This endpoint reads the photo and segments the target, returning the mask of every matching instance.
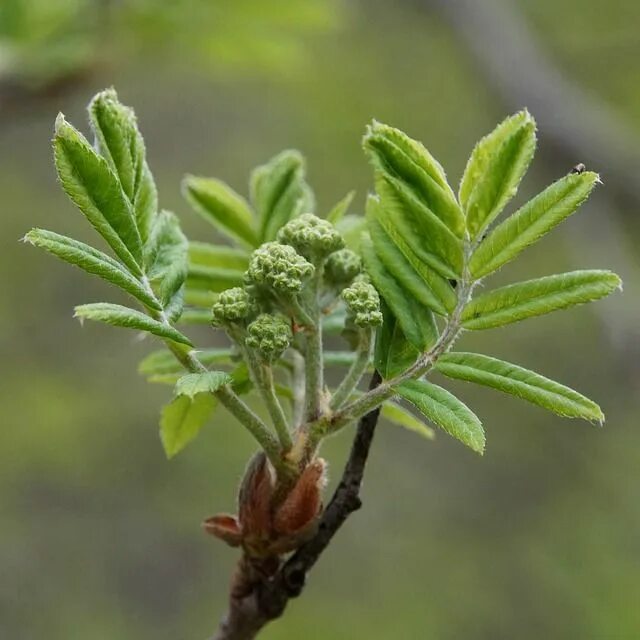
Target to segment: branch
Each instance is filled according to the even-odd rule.
[[[350,453],[340,481],[329,504],[324,511],[315,536],[303,545],[271,576],[269,567],[256,565],[243,555],[240,561],[232,582],[229,608],[212,640],[252,640],[269,621],[279,618],[284,611],[290,598],[297,597],[303,590],[307,575],[351,513],[359,509],[362,503],[359,494],[364,472],[380,411],[378,406],[360,419]],[[373,390],[382,382],[381,377],[377,371],[372,376],[368,389]]]

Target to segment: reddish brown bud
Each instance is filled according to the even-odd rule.
[[[274,481],[272,471],[265,454],[261,452],[253,457],[248,466],[240,488],[238,499],[239,521],[244,537],[257,539],[268,538],[271,530],[271,505],[274,487]]]
[[[297,536],[313,526],[322,507],[321,494],[325,479],[325,461],[319,458],[309,464],[302,473],[295,486],[277,511],[274,518],[274,530],[277,534],[285,536]]]
[[[232,547],[236,547],[240,545],[242,540],[242,535],[240,526],[236,517],[229,514],[218,514],[206,519],[203,523],[203,527],[206,532],[224,541]]]

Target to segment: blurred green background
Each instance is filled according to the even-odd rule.
[[[0,457],[0,638],[15,640],[165,640],[206,638],[225,605],[227,584],[236,554],[200,532],[199,521],[217,511],[232,510],[236,486],[253,444],[222,411],[193,445],[171,462],[165,461],[157,434],[157,415],[170,390],[146,385],[136,373],[136,362],[152,348],[129,333],[93,325],[82,328],[71,317],[73,304],[119,297],[104,284],[17,242],[34,225],[88,240],[92,232],[56,185],[49,145],[57,110],[86,130],[84,107],[95,91],[113,84],[138,113],[163,206],[177,211],[191,237],[212,239],[212,231],[193,216],[178,194],[184,172],[218,176],[245,194],[249,170],[284,147],[298,147],[308,158],[310,179],[324,212],[351,188],[358,189],[356,208],[361,208],[372,177],[359,145],[365,124],[375,116],[424,141],[457,183],[472,144],[508,113],[528,105],[540,122],[540,149],[517,202],[580,162],[602,173],[604,184],[581,213],[495,278],[501,283],[581,267],[614,267],[625,280],[625,295],[500,330],[465,336],[462,346],[504,357],[569,384],[600,402],[608,418],[604,430],[559,418],[490,391],[461,385],[455,389],[481,416],[488,434],[488,452],[481,459],[442,434],[431,443],[384,423],[380,427],[364,485],[365,508],[352,518],[313,572],[305,595],[263,634],[265,639],[628,639],[640,638],[640,612],[639,249],[637,142],[640,138],[640,4],[635,0],[526,0],[473,2],[350,0],[1,0],[0,9],[0,351],[2,355]],[[345,458],[351,433],[344,433],[325,448],[335,479]],[[515,45],[535,68],[547,66],[540,85],[507,47]],[[198,332],[201,345],[221,340],[206,328]],[[484,54],[497,49],[497,70]],[[530,90],[534,104],[521,102]]]

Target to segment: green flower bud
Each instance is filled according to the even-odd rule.
[[[248,269],[245,276],[248,283],[268,286],[278,293],[287,294],[295,294],[302,290],[305,280],[312,275],[315,269],[313,265],[295,251],[293,247],[275,242],[268,242],[255,250],[251,257]]]
[[[257,350],[264,361],[271,362],[276,361],[290,345],[292,338],[292,330],[289,322],[284,316],[267,314],[261,314],[258,318],[249,325],[247,329],[248,334],[245,343],[249,348]]]
[[[329,222],[312,214],[308,213],[299,216],[288,222],[279,232],[277,237],[281,243],[293,246],[300,254],[312,261],[323,258],[340,249],[344,246],[344,241],[337,229]]]
[[[355,325],[362,328],[377,326],[382,324],[383,318],[380,308],[380,301],[379,296],[375,288],[369,283],[363,280],[358,280],[342,292],[342,297],[346,304],[348,315]]]
[[[254,311],[254,304],[248,293],[243,289],[239,287],[235,287],[221,292],[212,307],[212,323],[216,326],[222,326],[231,322],[237,322],[245,319]]]
[[[338,285],[346,285],[353,281],[360,273],[362,268],[362,263],[360,257],[355,253],[348,249],[342,249],[331,254],[326,262],[324,275],[325,279],[329,284]]]

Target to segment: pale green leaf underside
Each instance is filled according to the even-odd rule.
[[[604,416],[599,406],[581,394],[561,384],[521,367],[498,359],[475,353],[454,352],[442,355],[435,366],[437,370],[448,377],[487,386],[518,397],[549,410],[563,417],[578,418],[603,423]]]
[[[168,339],[191,346],[190,340],[181,333],[172,327],[155,320],[138,311],[120,305],[108,303],[92,303],[75,307],[75,317],[97,321],[116,326],[148,332],[162,338]]]
[[[527,247],[537,241],[561,222],[576,211],[587,198],[598,180],[598,174],[591,172],[580,174],[570,174],[555,182],[511,216],[496,226],[480,244],[470,260],[470,272],[477,279],[493,272],[516,257]]]
[[[183,182],[183,193],[196,212],[222,232],[242,241],[253,248],[258,244],[257,234],[254,228],[254,216],[247,202],[229,186],[217,179],[192,176],[186,176]]]
[[[473,450],[482,454],[484,450],[485,442],[484,430],[479,419],[466,405],[446,390],[436,385],[419,380],[409,380],[396,386],[395,389],[400,396],[411,403],[429,420],[449,434]]]
[[[499,214],[510,199],[515,195],[519,184],[530,163],[535,151],[536,140],[535,133],[535,122],[528,112],[524,110],[508,118],[476,145],[466,166],[459,190],[459,200],[466,214],[467,227],[472,237],[479,235]]]
[[[440,315],[447,315],[456,305],[456,296],[448,281],[430,268],[427,264],[419,260],[390,223],[386,225],[393,235],[391,235],[379,221],[384,218],[384,213],[376,199],[370,198],[367,203],[367,219],[369,232],[377,255],[387,269],[405,289],[408,293]]]
[[[161,310],[161,306],[145,287],[118,262],[109,256],[90,246],[65,236],[50,231],[39,229],[33,229],[23,238],[32,244],[41,248],[70,264],[77,266],[86,272],[100,277],[124,290],[149,307],[156,310]]]
[[[225,372],[215,371],[186,374],[179,379],[176,384],[175,392],[176,396],[185,395],[193,399],[197,394],[204,393],[212,393],[216,391],[221,387],[232,382],[231,376]]]
[[[160,436],[167,457],[172,458],[197,436],[200,430],[212,413],[216,405],[216,398],[210,394],[202,393],[193,398],[183,395],[175,398],[163,408],[160,423]]]
[[[475,298],[465,307],[462,317],[462,326],[468,329],[487,329],[500,326],[602,298],[621,287],[620,278],[612,272],[603,270],[586,270],[559,274],[522,282],[492,290]]]
[[[433,429],[426,425],[412,413],[400,405],[394,402],[388,401],[382,407],[381,412],[381,416],[390,422],[420,435],[429,440],[435,439],[435,433]]]

